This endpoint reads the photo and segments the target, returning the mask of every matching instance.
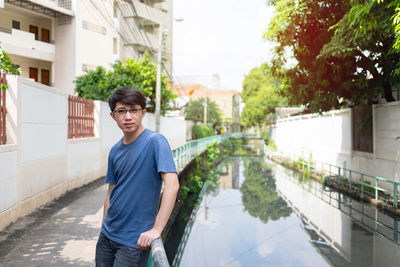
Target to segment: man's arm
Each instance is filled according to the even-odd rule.
[[[102,228],[103,223],[106,217],[107,211],[110,205],[110,200],[109,202],[111,191],[115,185],[116,184],[109,184],[108,190],[106,194],[105,200],[104,201],[103,216],[102,220],[101,227]]]
[[[141,234],[138,240],[137,244],[140,249],[145,250],[150,248],[152,241],[160,237],[163,230],[168,221],[174,207],[178,190],[179,190],[179,182],[178,177],[176,173],[160,173],[164,183],[162,198],[160,208],[157,215],[154,225],[152,229]]]

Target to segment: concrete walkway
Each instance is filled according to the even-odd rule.
[[[100,223],[102,216],[102,211],[103,203],[107,188],[104,184],[104,178],[100,178],[90,184],[69,193],[23,218],[0,233],[0,266],[90,266],[94,258],[95,247],[100,228]]]

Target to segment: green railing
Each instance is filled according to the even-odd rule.
[[[399,244],[399,229],[398,221],[396,218],[392,218],[388,216],[383,216],[378,214],[378,210],[371,211],[372,208],[362,203],[355,202],[347,198],[343,198],[341,193],[325,189],[324,186],[310,180],[306,184],[302,181],[300,182],[298,178],[294,176],[284,176],[285,178],[299,186],[304,190],[314,195],[326,203],[339,210],[354,220],[379,235],[386,238],[394,243]],[[282,192],[278,191],[279,195],[284,198],[287,203],[296,211],[295,204],[286,198]],[[327,242],[333,244],[335,242]],[[302,213],[300,217],[303,217]]]
[[[226,139],[233,138],[242,138],[240,137],[249,138],[255,136],[251,134],[241,133],[233,133],[231,134],[217,135],[204,138],[190,141],[174,149],[173,150],[173,154],[177,170],[180,170],[192,159],[206,150],[207,146],[215,142],[220,142]]]
[[[365,194],[375,198],[376,200],[380,199],[397,208],[399,199],[398,190],[399,183],[391,180],[357,171],[350,169],[327,163],[319,162],[304,158],[294,154],[289,155],[275,150],[269,147],[265,146],[265,150],[266,154],[278,158],[282,161],[297,162],[300,167],[309,174],[313,173],[318,176],[324,177],[326,179],[334,180],[338,185],[345,186],[352,190],[358,191],[363,195]]]

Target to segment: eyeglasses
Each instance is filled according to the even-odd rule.
[[[128,111],[129,112],[131,113],[129,114],[135,115],[139,113],[142,109],[140,108],[134,108],[132,109],[120,109],[113,111],[113,112],[118,115],[116,116],[122,117],[126,115]]]

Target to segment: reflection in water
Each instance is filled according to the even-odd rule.
[[[269,219],[278,220],[282,217],[287,217],[291,214],[292,210],[278,194],[276,191],[275,181],[272,176],[271,169],[267,168],[267,164],[261,161],[246,161],[244,164],[244,175],[246,179],[240,188],[240,192],[242,193],[242,202],[246,211],[248,211],[251,216],[259,218],[262,222],[267,223]]]
[[[399,266],[400,252],[397,242],[398,229],[396,220],[377,211],[365,204],[358,202],[332,191],[324,191],[320,184],[304,180],[281,166],[270,163],[261,158],[252,158],[229,158],[217,168],[198,209],[192,216],[193,220],[188,225],[185,230],[186,235],[183,239],[182,251],[178,251],[175,266],[324,266]]]

